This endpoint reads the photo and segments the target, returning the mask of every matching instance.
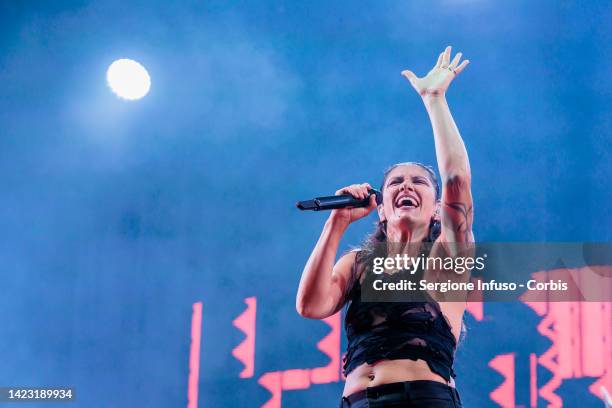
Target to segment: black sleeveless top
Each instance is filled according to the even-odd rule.
[[[421,359],[426,361],[431,371],[443,377],[447,382],[454,376],[453,365],[456,340],[447,321],[436,302],[428,294],[424,294],[429,301],[417,302],[361,302],[361,280],[356,276],[354,267],[353,285],[348,295],[350,302],[345,317],[345,328],[348,341],[347,352],[343,360],[343,367],[345,376],[358,366],[364,363],[371,364],[379,360],[408,359],[414,360]],[[407,276],[401,271],[393,274],[384,273],[376,277],[385,281],[395,281]]]

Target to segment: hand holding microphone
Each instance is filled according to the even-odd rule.
[[[312,200],[301,201],[297,203],[297,207],[302,210],[312,210],[316,211],[325,210],[333,210],[329,218],[342,221],[348,224],[366,216],[380,204],[382,203],[382,195],[379,191],[375,190],[367,183],[355,184],[339,189],[334,196],[322,197],[318,197]]]

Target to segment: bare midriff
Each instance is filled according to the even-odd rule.
[[[366,388],[389,383],[406,381],[425,380],[435,381],[454,386],[454,382],[452,378],[450,384],[444,378],[431,371],[425,360],[396,359],[398,360],[381,360],[371,364],[365,363],[357,367],[349,373],[346,378],[343,396],[348,396],[356,392]]]
[[[396,359],[392,360],[380,360],[372,364],[365,363],[358,366],[350,372],[346,378],[342,396],[348,396],[353,393],[360,391],[366,388],[389,383],[408,381],[426,380],[439,382],[454,387],[455,383],[452,376],[448,382],[441,376],[431,371],[426,361],[420,359],[416,360],[406,359]],[[462,318],[465,308],[465,304],[449,302],[440,302],[439,306],[450,327],[457,343],[458,341],[462,323]]]

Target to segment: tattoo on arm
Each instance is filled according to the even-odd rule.
[[[454,233],[456,234],[457,238],[462,240],[466,243],[469,239],[472,227],[473,211],[473,205],[467,205],[462,202],[446,202],[443,203],[445,211],[442,213],[448,217],[450,222],[445,224],[453,227]]]

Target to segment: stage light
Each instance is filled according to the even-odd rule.
[[[120,59],[113,62],[108,68],[106,76],[108,84],[114,93],[120,97],[129,100],[134,100],[141,99],[149,92],[151,83],[149,74],[145,68],[138,62],[130,59]]]

